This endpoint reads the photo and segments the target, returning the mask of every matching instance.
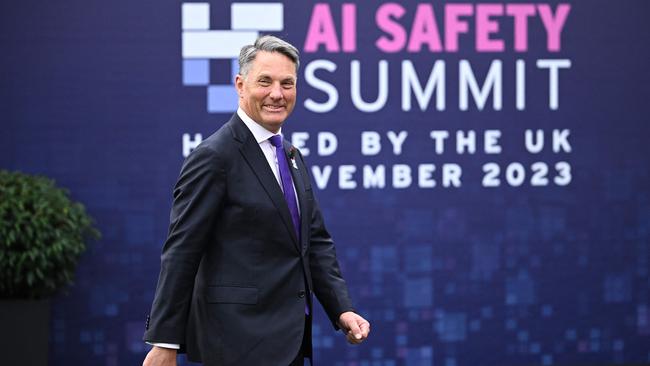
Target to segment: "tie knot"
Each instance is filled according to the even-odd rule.
[[[269,140],[273,146],[277,148],[281,148],[282,146],[282,136],[280,135],[274,135],[270,137]]]

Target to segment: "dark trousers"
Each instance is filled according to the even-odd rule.
[[[304,366],[305,364],[305,358],[304,358],[302,350],[301,350],[296,358],[296,359],[293,360],[289,366]]]
[[[302,344],[295,359],[287,366],[297,366],[312,365],[312,356],[310,352],[311,334],[311,315],[306,315],[305,322],[305,328],[304,330]],[[310,361],[306,361],[307,358]]]

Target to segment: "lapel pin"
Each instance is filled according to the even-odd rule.
[[[294,147],[292,145],[289,151],[289,157],[291,161],[292,165],[294,169],[298,170],[298,167],[295,160],[296,154],[297,149]]]

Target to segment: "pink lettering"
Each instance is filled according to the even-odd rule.
[[[356,52],[356,4],[346,3],[342,7],[342,48],[344,52]]]
[[[420,51],[423,45],[427,44],[430,51],[442,51],[442,46],[437,24],[434,16],[434,12],[432,4],[422,3],[418,5],[412,27],[407,48],[408,52],[416,52]]]
[[[468,4],[456,3],[458,4],[446,4],[445,9],[445,26],[446,30],[445,35],[445,44],[447,52],[454,52],[458,51],[458,43],[459,33],[468,33],[468,25],[467,21],[459,19],[460,16],[469,16],[473,14],[473,9],[472,5]]]
[[[549,51],[556,52],[560,51],[561,47],[561,33],[565,22],[571,8],[570,4],[559,4],[556,9],[556,13],[554,16],[548,4],[539,4],[537,8],[547,33],[547,48]]]
[[[514,50],[520,52],[524,52],[528,50],[528,17],[529,17],[535,14],[535,6],[532,4],[508,4],[506,7],[506,14],[514,18]]]
[[[384,35],[381,36],[376,42],[377,49],[387,53],[393,53],[398,52],[403,49],[406,42],[406,33],[403,27],[398,23],[393,21],[401,18],[404,15],[405,11],[404,7],[396,3],[386,3],[381,6],[376,13],[375,19],[378,27],[391,36],[390,38]]]
[[[304,47],[304,52],[316,52],[321,45],[324,45],[327,52],[339,52],[340,49],[335,28],[330,9],[329,4],[325,3],[317,3],[314,7],[307,34]]]
[[[504,51],[504,42],[500,39],[491,39],[490,35],[499,31],[499,23],[491,18],[493,16],[499,16],[503,15],[503,5],[499,4],[478,4],[476,7],[476,48],[478,52],[500,52]]]

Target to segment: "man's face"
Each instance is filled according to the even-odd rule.
[[[236,75],[235,83],[239,96],[239,105],[248,116],[268,130],[274,133],[278,132],[283,123],[292,111],[295,105],[296,97],[296,83],[297,79],[295,65],[288,57],[280,53],[259,51],[254,59],[246,77]]]

